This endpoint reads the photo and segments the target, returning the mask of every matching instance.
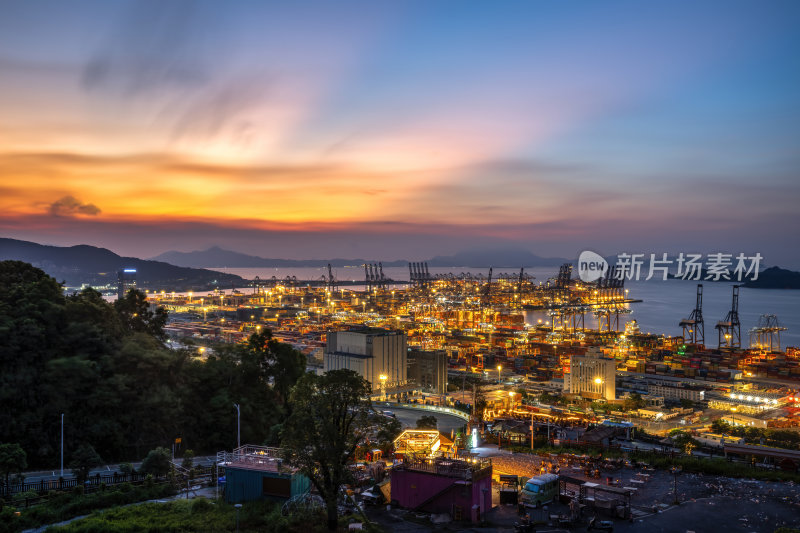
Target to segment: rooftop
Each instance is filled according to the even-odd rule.
[[[228,467],[248,469],[282,473],[291,471],[290,467],[284,467],[280,448],[275,448],[251,445],[246,445],[235,449],[231,452],[219,452],[217,455],[217,464]]]
[[[442,457],[432,459],[428,458],[414,459],[407,460],[400,464],[395,466],[393,470],[408,470],[425,472],[443,476],[460,478],[467,480],[472,479],[475,475],[483,472],[486,470],[491,471],[492,466],[491,459],[485,458],[475,458],[467,460],[462,460]]]

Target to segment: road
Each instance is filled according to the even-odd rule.
[[[25,483],[37,482],[41,480],[49,481],[50,480],[57,480],[60,476],[60,469],[53,470],[24,472]],[[90,476],[98,474],[105,475],[120,471],[119,464],[109,464],[90,470]],[[194,465],[213,465],[217,456],[201,456],[194,458]],[[73,478],[71,470],[64,468],[64,478],[69,479]],[[138,470],[141,466],[141,462],[132,463],[134,468]],[[180,464],[182,458],[176,458],[176,463]]]
[[[380,407],[379,408],[393,412],[404,428],[416,428],[416,421],[423,416],[435,416],[438,423],[437,429],[442,433],[449,436],[452,431],[457,431],[467,423],[464,420],[455,416],[430,411],[426,411],[408,408],[396,407]]]

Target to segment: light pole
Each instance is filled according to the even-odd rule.
[[[235,408],[236,406],[237,412],[237,448],[241,448],[240,433],[240,404],[236,403],[234,403]],[[238,524],[238,520],[237,518],[237,522]]]
[[[533,410],[531,413],[531,422],[530,426],[531,434],[531,440],[530,444],[531,448],[532,452],[534,448],[534,419]]]
[[[499,383],[502,382],[501,375],[502,366],[500,365],[497,366],[498,374],[498,381]]]
[[[670,469],[674,477],[673,493],[674,497],[674,505],[678,505],[679,503],[677,495],[677,475],[682,471],[682,467],[678,466],[674,466]]]
[[[239,532],[239,513],[242,506],[242,504],[235,504],[234,506],[236,509],[236,529],[237,533]]]
[[[63,470],[64,448],[64,413],[61,413],[61,451],[60,474],[63,478]]]
[[[380,374],[379,378],[381,383],[382,399],[381,401],[386,401],[386,380],[388,379],[387,375],[383,374]]]

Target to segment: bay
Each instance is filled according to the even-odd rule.
[[[682,318],[688,317],[695,305],[696,282],[672,279],[668,280],[626,281],[625,287],[629,290],[628,297],[643,301],[630,305],[631,313],[620,317],[620,324],[635,319],[643,332],[670,335],[681,335],[681,329],[678,325]],[[800,290],[758,289],[740,287],[739,314],[741,325],[743,347],[749,347],[749,330],[757,325],[760,315],[773,314],[777,316],[781,324],[789,329],[781,334],[782,347],[791,346],[800,346]],[[706,346],[717,347],[716,323],[723,320],[731,305],[733,282],[704,282],[703,314],[705,322]],[[217,268],[213,269],[252,279],[256,276],[266,279],[294,276],[299,280],[318,280],[327,274],[327,267],[304,267],[300,268]],[[365,279],[363,266],[333,268],[335,279],[357,281]],[[470,272],[474,275],[488,276],[488,268],[480,269],[465,267],[430,267],[430,275],[449,273],[457,275],[463,272]],[[527,269],[525,273],[535,276],[537,282],[544,281],[557,275],[557,268],[544,267]],[[383,269],[385,276],[395,280],[409,281],[409,267],[387,267]],[[534,323],[539,319],[546,321],[551,318],[545,312],[529,312],[525,313],[527,323]],[[504,273],[517,276],[520,270],[511,268],[494,268],[493,279]],[[597,327],[596,319],[590,315],[586,315],[586,327]]]

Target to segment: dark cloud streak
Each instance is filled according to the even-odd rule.
[[[85,215],[94,216],[98,215],[101,211],[98,207],[90,203],[83,203],[72,196],[66,196],[49,205],[48,212],[52,215],[58,217],[66,217],[80,215]]]

